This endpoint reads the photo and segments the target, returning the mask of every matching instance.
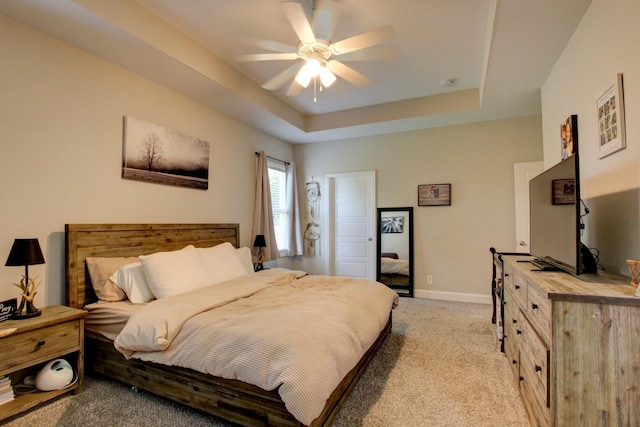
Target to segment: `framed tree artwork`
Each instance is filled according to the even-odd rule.
[[[124,133],[122,167],[122,178],[126,179],[205,190],[208,189],[209,163],[209,156],[210,146],[209,142],[173,131],[164,127],[129,116],[124,116]]]

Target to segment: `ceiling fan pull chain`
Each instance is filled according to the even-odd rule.
[[[314,103],[317,103],[317,76],[313,78],[314,84]]]

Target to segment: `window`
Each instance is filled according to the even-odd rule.
[[[274,228],[278,248],[281,256],[287,256],[289,253],[289,242],[290,214],[287,209],[286,192],[286,165],[278,161],[273,161],[268,159],[267,163],[270,186]]]

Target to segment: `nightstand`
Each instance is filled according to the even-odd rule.
[[[16,395],[14,400],[0,405],[0,420],[10,417],[70,391],[77,394],[82,386],[84,377],[84,317],[88,315],[86,311],[59,305],[43,308],[41,316],[20,320],[8,320],[0,323],[0,377],[9,376],[13,386],[19,383],[28,375],[35,375],[44,364],[56,358],[64,358],[72,365],[78,376],[77,383],[65,389],[44,392],[38,391],[28,394]]]

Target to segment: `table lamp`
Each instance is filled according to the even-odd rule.
[[[253,244],[254,248],[258,248],[257,251],[257,262],[254,266],[254,271],[260,271],[264,269],[263,264],[264,258],[265,258],[263,250],[266,246],[266,241],[264,235],[256,235],[255,239]]]
[[[22,290],[22,299],[20,304],[13,317],[17,319],[35,317],[40,315],[41,311],[34,306],[33,301],[39,285],[41,285],[34,280],[38,277],[29,278],[28,267],[30,265],[44,264],[45,262],[37,237],[27,239],[15,239],[7,260],[5,266],[25,266],[25,273],[19,284],[13,283]]]

